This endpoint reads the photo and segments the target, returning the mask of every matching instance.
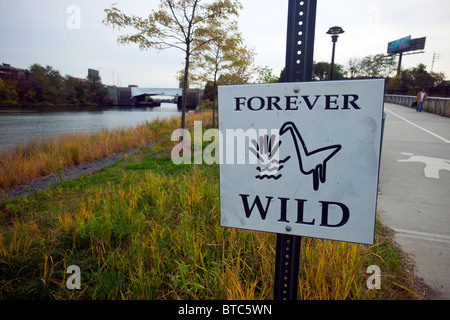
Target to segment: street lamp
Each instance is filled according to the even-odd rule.
[[[335,26],[333,27],[331,27],[327,32],[327,34],[331,35],[333,45],[332,54],[331,68],[330,75],[330,80],[333,80],[334,71],[334,67],[335,49],[336,43],[338,39],[339,35],[344,33],[344,31],[341,27]]]

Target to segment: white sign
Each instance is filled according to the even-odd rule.
[[[370,80],[246,85],[219,87],[219,122],[221,159],[220,170],[220,192],[221,226],[369,244],[373,244],[376,210],[384,97],[384,79]]]

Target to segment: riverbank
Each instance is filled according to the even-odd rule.
[[[48,103],[44,102],[40,103],[29,103],[23,102],[20,104],[14,104],[0,103],[0,111],[3,109],[15,109],[19,110],[36,109],[47,109],[70,108],[75,108],[73,109],[82,108],[104,108],[113,107],[113,104],[102,104],[102,105],[94,103],[76,104],[66,104],[68,103],[60,104]]]
[[[125,157],[138,151],[139,147],[131,150],[114,154],[110,156],[105,157],[93,162],[89,162],[64,169],[57,173],[55,173],[32,180],[30,183],[6,189],[0,196],[0,200],[9,199],[39,191],[57,183],[62,182],[68,179],[76,177],[83,174],[95,174],[95,172],[104,168]]]
[[[157,119],[150,121],[141,120],[141,124],[134,127],[104,128],[94,132],[65,133],[60,135],[33,139],[14,148],[5,150],[0,153],[0,193],[10,188],[29,183],[36,178],[60,172],[64,169],[85,163],[89,163],[114,154],[124,152],[134,148],[143,147],[146,143],[158,140],[180,126],[180,119],[177,114],[166,120]],[[209,116],[203,112],[187,114],[187,126],[193,126],[193,118],[206,122],[210,121]]]
[[[142,147],[111,165],[95,171],[95,174],[83,174],[32,193],[0,202],[0,299],[250,299],[272,299],[276,236],[272,234],[225,228],[219,226],[219,165],[173,165],[170,155],[174,143],[166,138],[150,147]],[[403,256],[392,243],[387,230],[377,222],[376,244],[371,246],[304,238],[302,245],[299,298],[316,300],[361,299],[415,299],[417,288],[411,267],[406,264]],[[70,265],[79,266],[81,273],[81,290],[69,290],[66,283],[70,274],[65,273]],[[380,290],[369,290],[366,283],[371,274],[366,271],[372,265],[377,265],[382,273]]]

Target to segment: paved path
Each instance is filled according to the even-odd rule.
[[[424,280],[427,285],[436,291],[426,295],[431,299],[450,299],[450,119],[431,114],[417,112],[413,109],[389,103],[385,105],[386,118],[380,174],[380,189],[378,203],[378,209],[382,222],[396,232],[395,240],[405,252],[410,254],[416,264],[416,275]]]

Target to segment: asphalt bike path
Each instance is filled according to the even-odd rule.
[[[380,181],[378,203],[378,212],[383,223],[395,231],[395,240],[415,263],[415,270],[410,270],[424,280],[425,284],[434,291],[424,293],[426,297],[432,299],[450,299],[450,118],[423,112],[418,112],[414,109],[398,105],[385,103],[386,118],[380,172]]]

